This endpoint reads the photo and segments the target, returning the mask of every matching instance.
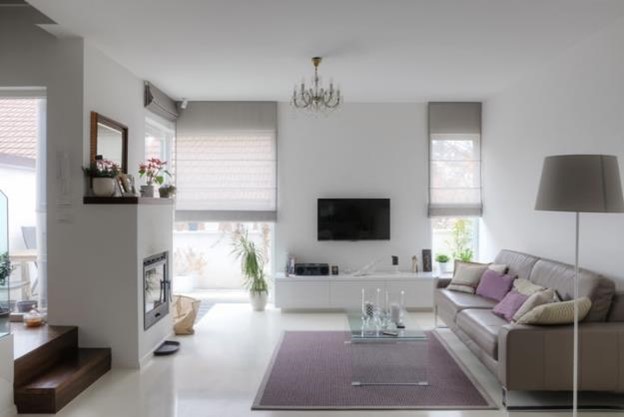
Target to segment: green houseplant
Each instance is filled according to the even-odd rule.
[[[8,279],[13,269],[7,252],[0,254],[0,285],[6,285]]]
[[[264,271],[264,266],[265,262],[263,257],[256,247],[253,241],[250,240],[247,232],[235,234],[233,240],[233,250],[232,252],[241,263],[241,271],[244,277],[244,287],[249,291],[251,304],[255,311],[263,311],[266,307],[268,296],[268,286]]]
[[[435,259],[439,266],[441,274],[442,273],[447,273],[448,271],[448,266],[450,259],[449,255],[443,254],[437,254]]]

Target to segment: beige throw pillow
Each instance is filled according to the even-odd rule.
[[[551,303],[538,306],[520,318],[518,322],[520,324],[549,325],[570,324],[574,323],[574,300]],[[591,302],[588,297],[578,298],[579,318],[581,322],[587,315],[591,307]]]
[[[524,295],[530,296],[538,292],[545,290],[546,288],[542,286],[535,284],[530,281],[526,279],[516,279],[514,282],[514,290]]]
[[[468,262],[455,261],[455,268],[454,275],[451,282],[447,288],[450,290],[464,292],[474,294],[482,275],[490,264],[484,264]]]
[[[557,301],[555,297],[555,291],[551,289],[544,289],[543,291],[539,291],[532,294],[529,297],[516,312],[513,317],[513,321],[517,321],[523,316],[538,306],[550,303]],[[515,290],[521,293],[523,292],[517,290],[517,287]]]

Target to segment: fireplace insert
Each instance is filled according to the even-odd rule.
[[[170,286],[168,266],[168,252],[163,252],[144,259],[143,264],[144,307],[144,329],[146,330],[152,326],[169,313],[170,293]]]

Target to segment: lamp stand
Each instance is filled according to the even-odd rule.
[[[578,411],[578,361],[579,351],[578,347],[579,341],[578,316],[579,276],[579,235],[580,213],[576,212],[575,254],[574,292],[574,314],[573,349],[573,406],[572,404],[573,417],[577,417]]]

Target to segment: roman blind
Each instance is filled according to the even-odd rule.
[[[428,216],[482,216],[481,181],[481,103],[467,102],[452,103],[448,102],[429,103],[429,138],[430,142],[429,177],[430,186]]]
[[[276,137],[277,107],[275,102],[190,102],[177,120],[176,159],[177,203],[176,221],[271,221],[276,219],[277,164],[276,153]]]

